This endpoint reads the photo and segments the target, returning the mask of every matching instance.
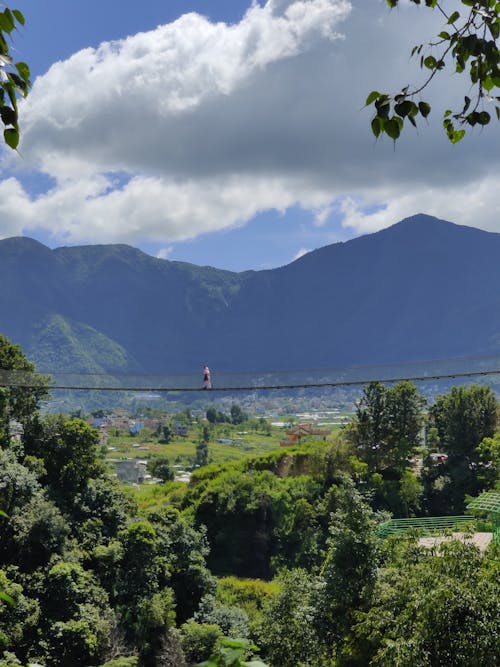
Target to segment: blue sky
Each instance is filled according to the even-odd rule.
[[[243,1],[145,0],[141,2],[101,0],[13,0],[8,3],[24,12],[27,26],[14,38],[14,58],[30,63],[35,87],[20,110],[22,137],[19,155],[0,149],[0,238],[23,234],[52,246],[91,243],[128,243],[156,256],[237,270],[269,268],[287,263],[308,250],[385,227],[417,212],[500,232],[497,195],[499,145],[497,128],[474,134],[456,147],[447,144],[438,118],[443,108],[464,95],[456,78],[446,72],[429,93],[435,110],[435,121],[405,135],[395,149],[389,141],[374,142],[369,129],[370,114],[361,108],[370,89],[396,90],[407,82],[419,82],[420,72],[407,56],[412,46],[442,29],[438,15],[404,2],[399,10],[391,13],[383,0],[261,0],[260,4]]]

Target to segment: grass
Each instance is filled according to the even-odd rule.
[[[107,443],[106,459],[119,459],[132,458],[146,460],[160,456],[167,456],[172,463],[188,467],[194,464],[196,452],[196,445],[200,438],[200,427],[196,425],[189,428],[187,437],[174,436],[168,444],[160,442],[158,438],[149,433],[143,438],[141,434],[132,436],[125,434],[110,436]],[[281,441],[285,436],[284,428],[270,428],[270,435],[253,431],[245,432],[244,427],[226,424],[219,426],[215,426],[211,431],[208,447],[210,463],[221,463],[227,461],[237,461],[249,455],[269,452],[279,447]],[[233,444],[216,442],[220,438],[233,440]]]
[[[240,425],[223,424],[210,427],[210,439],[208,445],[209,466],[197,469],[196,475],[210,474],[212,468],[217,471],[219,464],[253,459],[256,465],[268,469],[291,450],[300,455],[303,444],[309,453],[320,444],[311,438],[307,438],[302,442],[291,448],[281,448],[281,442],[286,438],[286,429],[279,427],[269,427],[265,433],[245,428],[245,424]],[[112,460],[129,458],[143,460],[148,460],[160,456],[168,458],[177,471],[192,469],[196,454],[196,445],[200,438],[203,424],[193,424],[188,430],[188,437],[174,436],[169,444],[160,442],[158,437],[151,432],[145,431],[141,434],[132,436],[125,434],[109,436],[105,449],[105,457],[111,468]],[[182,480],[163,484],[146,484],[133,488],[132,493],[142,511],[155,510],[167,501],[180,509],[187,486]],[[220,438],[233,440],[233,444],[216,442]],[[339,429],[335,425],[327,429],[333,433]]]

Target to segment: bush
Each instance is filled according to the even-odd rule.
[[[219,626],[214,624],[206,624],[198,623],[193,620],[188,620],[181,628],[181,642],[185,657],[189,665],[193,665],[202,660],[207,658],[213,651],[218,639],[222,638],[223,634]]]

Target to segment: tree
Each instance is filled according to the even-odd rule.
[[[500,579],[499,562],[494,556],[480,555],[477,547],[456,541],[432,550],[417,547],[414,540],[398,541],[389,547],[393,550],[378,576],[369,609],[359,611],[342,664],[358,667],[369,665],[412,667],[426,667],[430,665],[445,665],[451,667],[494,667],[500,663],[500,647],[497,628],[500,611]]]
[[[207,409],[206,414],[206,419],[207,419],[209,423],[214,424],[217,422],[217,410],[212,407]]]
[[[365,606],[371,598],[372,590],[376,580],[379,561],[378,540],[375,535],[376,519],[373,512],[353,486],[347,485],[338,510],[333,514],[330,529],[330,548],[320,574],[320,584],[317,588],[313,601],[315,612],[315,625],[318,636],[326,651],[333,655],[341,650],[344,639],[352,624],[357,611]]]
[[[48,665],[64,667],[79,666],[83,667],[100,662],[109,646],[111,631],[115,621],[114,616],[109,606],[107,594],[96,582],[91,572],[85,571],[78,563],[58,562],[48,571],[45,581],[45,589],[42,599],[42,629],[48,649]]]
[[[200,624],[191,619],[181,627],[181,637],[182,647],[188,664],[194,664],[199,662],[212,653],[217,641],[222,638],[223,634],[218,625],[212,624]]]
[[[248,416],[244,412],[240,406],[236,404],[232,404],[230,409],[231,419],[232,423],[236,425],[242,423],[248,419]]]
[[[401,475],[409,464],[409,460],[420,443],[420,433],[422,426],[422,411],[425,401],[418,393],[415,386],[408,382],[401,382],[389,388],[378,382],[371,382],[365,387],[363,396],[357,406],[355,419],[347,430],[347,436],[355,446],[358,456],[367,463],[372,472],[380,472],[390,468]]]
[[[168,481],[172,481],[174,478],[174,471],[171,466],[170,461],[167,457],[158,457],[153,459],[149,462],[148,467],[152,475],[159,478],[164,482]]]
[[[162,442],[166,444],[170,443],[174,434],[172,428],[170,424],[164,424],[162,427]]]
[[[440,476],[448,480],[441,495],[445,503],[447,512],[463,512],[465,494],[476,495],[484,488],[481,479],[482,463],[479,445],[484,439],[493,437],[496,423],[496,399],[490,387],[473,385],[468,387],[463,386],[453,387],[450,393],[439,396],[430,410],[431,423],[437,430],[441,449],[447,454],[447,461],[440,466]]]
[[[457,11],[455,2],[451,11],[447,11],[443,0],[425,0],[425,7],[440,12],[444,20],[443,30],[426,47],[422,44],[413,47],[410,55],[418,57],[420,66],[426,73],[423,83],[413,88],[406,86],[398,93],[394,95],[372,91],[366,99],[366,106],[374,106],[375,112],[371,125],[373,134],[377,137],[384,133],[394,140],[398,140],[406,119],[416,127],[416,117],[428,118],[432,106],[426,101],[418,100],[420,94],[437,75],[447,67],[465,76],[467,82],[463,108],[457,111],[445,110],[443,117],[443,125],[449,139],[453,143],[460,141],[466,133],[465,126],[484,126],[490,123],[491,115],[486,108],[489,103],[500,121],[500,53],[497,41],[500,35],[500,5],[493,0],[460,0],[461,11]],[[391,8],[397,7],[400,0],[386,0]],[[409,0],[418,6],[422,0]]]
[[[196,444],[196,453],[195,464],[199,466],[203,466],[207,465],[208,461],[208,446],[206,442],[202,439]]]
[[[208,660],[198,664],[197,667],[268,667],[263,663],[254,657],[254,652],[259,649],[248,641],[241,639],[229,639],[223,638],[217,642],[215,649]]]
[[[383,384],[378,382],[371,382],[364,388],[362,397],[356,407],[356,415],[346,432],[349,440],[353,443],[360,458],[369,465],[370,470],[378,471],[382,465],[382,451],[383,443],[387,430],[385,405],[386,399],[386,390]]]
[[[487,489],[494,486],[497,481],[500,481],[500,434],[497,432],[493,438],[485,438],[478,447],[478,452],[480,460],[480,469],[478,477]]]
[[[179,637],[175,629],[175,603],[171,589],[166,588],[149,598],[144,598],[139,607],[136,625],[136,633],[139,645],[139,662],[142,667],[154,667],[161,665],[168,667],[184,667],[185,663]]]
[[[426,400],[417,392],[415,385],[409,382],[403,381],[392,386],[387,390],[386,397],[387,431],[387,444],[388,456],[391,466],[402,473],[407,467],[411,458],[420,444],[420,436],[423,424],[422,413]]]
[[[215,588],[215,581],[207,567],[205,559],[209,551],[205,528],[196,531],[180,513],[172,508],[165,508],[159,511],[152,512],[148,517],[155,529],[159,547],[158,552],[168,565],[169,585],[175,596],[177,621],[181,623],[193,616],[203,596],[213,593]]]
[[[35,373],[35,365],[28,360],[18,345],[14,345],[4,336],[0,333],[0,445],[9,446],[9,422],[14,419],[24,425],[31,420],[38,409],[40,400],[48,396],[47,378]]]
[[[80,419],[70,420],[61,415],[50,415],[44,418],[36,417],[26,426],[23,440],[26,455],[31,455],[43,460],[46,473],[41,481],[50,487],[51,491],[61,502],[72,505],[76,494],[82,492],[91,478],[102,474],[102,465],[97,458],[97,449],[99,441],[99,432]]]
[[[10,53],[8,40],[13,32],[18,29],[19,25],[23,26],[25,22],[23,14],[19,10],[6,8],[0,13],[0,117],[5,127],[4,132],[4,142],[13,149],[17,148],[19,141],[19,134],[17,96],[26,97],[31,86],[29,66],[23,62],[14,63]]]
[[[281,667],[288,665],[300,666],[320,664],[318,659],[319,643],[312,620],[315,612],[313,598],[313,591],[317,580],[304,570],[297,569],[288,571],[284,570],[278,580],[281,587],[279,591],[265,606],[258,640],[263,649],[265,657],[274,665]]]

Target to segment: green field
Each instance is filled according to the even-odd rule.
[[[187,437],[174,436],[169,443],[162,442],[157,435],[145,430],[139,435],[124,434],[109,436],[107,442],[103,447],[104,458],[111,464],[113,460],[129,458],[148,461],[157,457],[167,457],[178,472],[194,467],[196,456],[196,446],[201,438],[203,424],[196,423],[188,427]],[[264,454],[280,448],[281,442],[286,439],[287,428],[268,426],[260,430],[249,428],[244,424],[235,425],[229,424],[218,424],[210,427],[210,438],[208,444],[208,463],[220,463],[239,460],[249,456]],[[340,429],[338,425],[324,428],[332,433]],[[217,442],[221,439],[232,440],[232,444]]]
[[[133,458],[147,460],[159,456],[165,456],[169,458],[172,464],[187,466],[194,465],[196,446],[201,436],[200,427],[197,425],[189,428],[187,437],[174,436],[168,444],[162,442],[156,437],[151,434],[131,436],[127,434],[108,437],[105,454],[107,459],[116,459]],[[259,432],[242,430],[240,426],[225,425],[221,427],[215,427],[211,432],[208,444],[209,462],[220,463],[226,461],[235,461],[249,455],[268,452],[280,446],[280,442],[285,438],[285,428],[270,428],[270,435]],[[217,439],[228,439],[233,440],[233,444],[219,443]]]

